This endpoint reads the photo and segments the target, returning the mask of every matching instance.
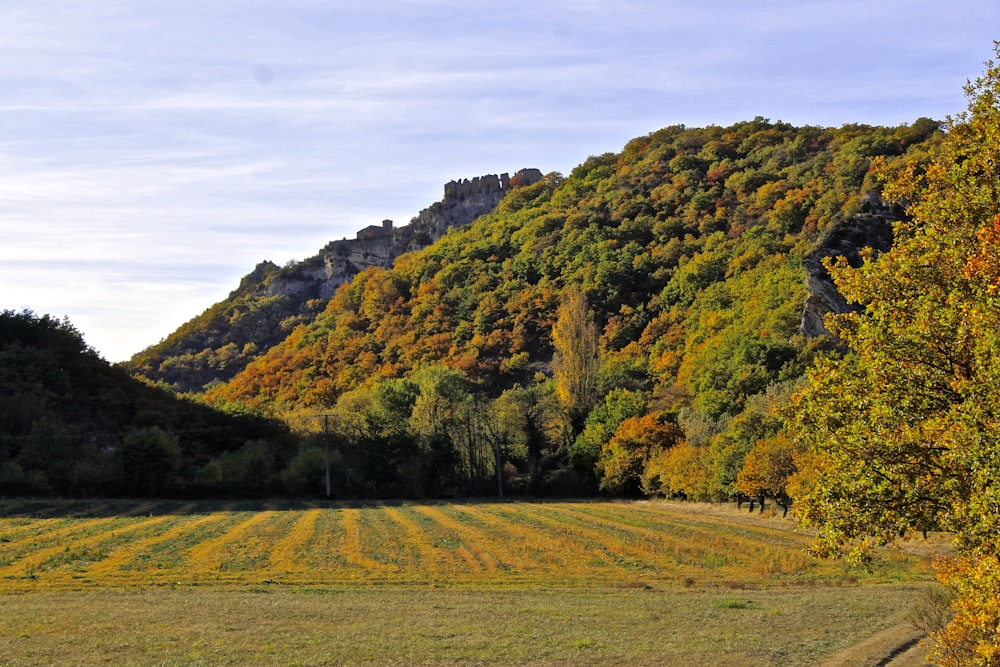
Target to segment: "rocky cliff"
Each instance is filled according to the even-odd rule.
[[[273,294],[275,289],[309,292],[319,298],[328,299],[337,289],[363,270],[372,267],[389,268],[401,254],[427,247],[439,239],[451,228],[465,225],[494,210],[510,189],[539,182],[543,175],[538,169],[521,169],[512,178],[506,174],[476,177],[471,180],[452,181],[444,185],[444,198],[423,210],[405,226],[395,228],[390,220],[386,220],[379,226],[370,226],[358,231],[356,238],[330,242],[318,255],[290,268],[288,278],[279,278],[277,286],[273,280],[268,291]]]
[[[829,334],[824,325],[824,316],[829,313],[847,313],[859,308],[858,304],[849,304],[838,290],[823,263],[827,258],[843,256],[852,267],[859,267],[862,262],[861,251],[865,248],[871,248],[879,252],[885,252],[891,247],[893,239],[892,223],[902,218],[902,211],[887,205],[877,194],[871,193],[864,198],[861,213],[840,223],[836,223],[826,230],[803,260],[807,276],[808,296],[804,305],[800,333],[808,337],[815,337]]]

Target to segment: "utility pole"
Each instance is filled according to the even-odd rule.
[[[330,457],[330,446],[331,440],[329,428],[329,422],[331,417],[336,416],[332,414],[315,415],[315,418],[323,417],[324,422],[324,451],[325,473],[325,490],[327,499],[330,499],[332,495]]]
[[[325,488],[327,500],[331,498],[331,482],[330,459],[329,415],[324,413],[324,438],[325,446],[324,450],[325,472]]]

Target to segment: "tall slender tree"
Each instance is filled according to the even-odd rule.
[[[567,287],[563,293],[552,335],[555,352],[553,359],[553,369],[556,396],[569,424],[569,441],[581,432],[587,415],[597,402],[599,365],[599,337],[593,314],[583,293],[577,287]]]

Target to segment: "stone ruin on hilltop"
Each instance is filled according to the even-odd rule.
[[[537,169],[529,168],[520,170],[511,178],[508,173],[504,173],[499,176],[493,174],[475,177],[471,180],[451,181],[444,185],[444,193],[445,199],[459,197],[463,197],[476,194],[489,194],[499,191],[505,194],[511,189],[534,184],[541,180],[543,174]]]
[[[331,297],[336,289],[362,271],[371,267],[390,268],[400,254],[428,247],[452,228],[463,226],[492,211],[511,190],[539,182],[543,176],[541,170],[528,168],[519,170],[513,176],[492,174],[449,182],[444,185],[444,198],[418,213],[406,226],[394,227],[392,220],[383,220],[381,225],[370,225],[358,231],[355,238],[331,242],[317,255],[282,271],[281,275],[272,280],[267,288],[268,296],[283,295],[306,299]]]

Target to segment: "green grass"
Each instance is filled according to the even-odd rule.
[[[44,664],[101,665],[629,665],[811,665],[901,621],[920,593],[916,587],[891,586],[866,589],[848,587],[741,591],[739,598],[720,590],[461,590],[451,589],[229,590],[190,588],[120,591],[99,590],[38,592],[0,595],[0,665],[15,667]]]

